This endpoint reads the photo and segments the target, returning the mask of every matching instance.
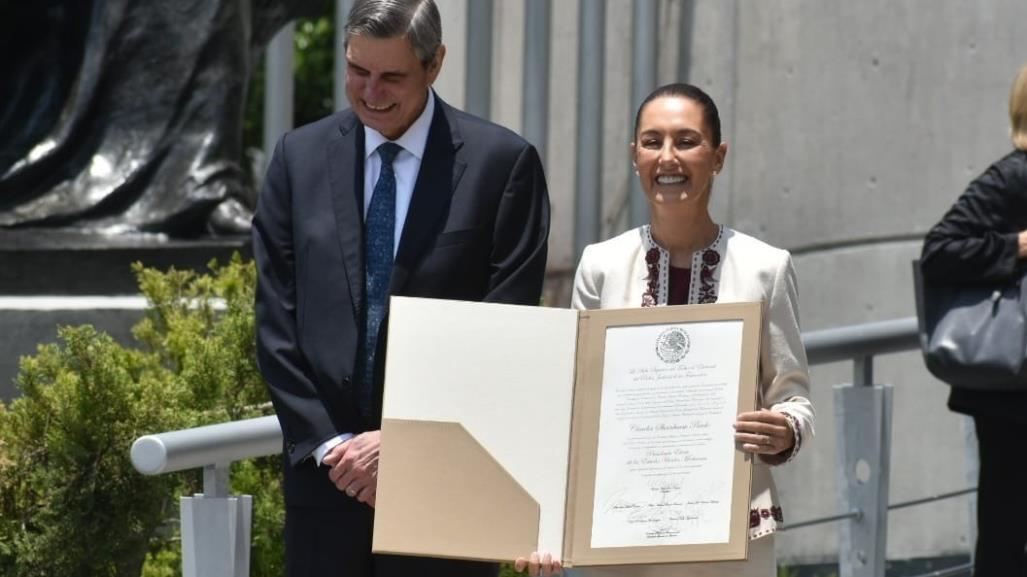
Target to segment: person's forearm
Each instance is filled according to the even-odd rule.
[[[950,238],[928,235],[921,257],[921,268],[926,278],[939,282],[975,282],[1000,281],[1008,278],[1015,273],[1017,263],[1024,253],[1023,243],[1026,239],[1021,239],[1020,234],[1012,232],[1004,233],[989,231],[979,236]]]

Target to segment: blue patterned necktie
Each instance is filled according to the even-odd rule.
[[[371,401],[374,382],[375,357],[380,325],[387,311],[387,301],[393,262],[394,247],[396,183],[393,162],[402,147],[387,141],[377,148],[381,163],[380,173],[374,188],[365,223],[365,316],[364,347],[362,380],[358,402],[365,417],[371,415]]]

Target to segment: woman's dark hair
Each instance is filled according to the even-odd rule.
[[[684,83],[674,83],[659,87],[649,94],[641,104],[636,114],[634,129],[634,134],[637,139],[641,115],[646,106],[651,102],[661,97],[678,97],[688,99],[702,106],[704,123],[711,133],[714,147],[718,147],[721,143],[721,129],[718,109],[711,97],[701,89],[693,85]]]

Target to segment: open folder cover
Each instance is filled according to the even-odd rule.
[[[734,446],[732,423],[739,412],[755,410],[761,323],[761,303],[738,303],[588,311],[396,297],[391,300],[373,547],[374,552],[508,562],[537,550],[550,552],[568,566],[728,560],[746,559],[751,460]]]

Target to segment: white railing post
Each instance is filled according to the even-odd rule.
[[[886,554],[887,533],[888,494],[890,475],[890,451],[893,389],[891,385],[873,384],[872,357],[855,358],[855,383],[834,386],[835,421],[837,426],[839,511],[860,511],[860,515],[842,522],[839,533],[839,577],[880,577],[884,575]]]
[[[252,509],[252,497],[248,495],[228,496],[230,464],[204,466],[204,493],[180,499],[183,577],[248,577],[249,573]]]
[[[230,464],[238,460],[276,454],[282,449],[281,431],[276,417],[270,416],[143,436],[137,439],[131,449],[131,461],[140,474],[154,475],[203,467],[203,493],[180,499],[183,577],[248,577],[249,569],[252,516],[252,496],[229,496]]]

